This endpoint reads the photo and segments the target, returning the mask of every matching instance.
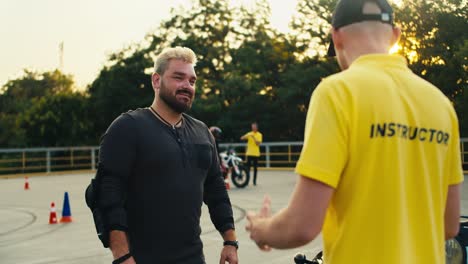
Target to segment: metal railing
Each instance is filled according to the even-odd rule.
[[[85,146],[83,147],[67,147],[45,148],[5,149],[0,149],[0,175],[11,174],[38,173],[48,173],[71,170],[95,170],[97,165],[99,146]],[[301,152],[303,142],[263,142],[260,148],[261,154],[259,161],[260,167],[269,168],[294,168]],[[461,157],[464,170],[468,174],[468,138],[461,138]],[[220,149],[233,148],[242,158],[245,154],[246,143],[220,143]]]
[[[65,147],[43,148],[6,149],[0,149],[0,175],[5,174],[33,173],[38,172],[42,172],[49,173],[58,171],[77,170],[92,170],[96,168],[99,147],[93,146],[84,146],[82,147]]]
[[[285,168],[290,168],[294,167],[299,157],[302,148],[303,142],[301,141],[297,142],[265,142],[261,144],[260,149],[261,155],[259,159],[259,164],[263,167],[270,168],[274,167]],[[246,143],[221,143],[220,146],[220,152],[225,148],[234,148],[239,156],[245,156]]]

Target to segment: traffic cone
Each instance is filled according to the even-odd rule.
[[[25,177],[24,190],[29,190],[30,188],[29,184],[28,177]]]
[[[55,204],[53,201],[51,204],[50,211],[49,224],[57,224],[57,218]]]
[[[72,222],[71,211],[69,201],[68,192],[65,192],[64,197],[64,201],[63,205],[62,216],[60,220],[61,223],[67,223]]]
[[[226,189],[226,190],[230,190],[230,187],[229,178],[227,175],[225,179],[224,180],[225,185]]]

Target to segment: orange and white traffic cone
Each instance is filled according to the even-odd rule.
[[[226,190],[230,190],[230,187],[229,178],[227,175],[224,180],[225,185],[226,189]]]
[[[24,190],[29,190],[30,188],[29,184],[28,177],[25,177]]]
[[[53,201],[51,204],[50,211],[49,224],[57,224],[58,222],[56,212],[55,204]]]

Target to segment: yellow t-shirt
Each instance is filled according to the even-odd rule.
[[[306,121],[304,146],[296,168],[297,173],[324,183],[336,189],[330,203],[323,228],[325,262],[329,264],[353,263],[368,264],[424,264],[445,263],[444,238],[444,215],[448,186],[463,182],[463,177],[459,144],[458,121],[450,101],[435,87],[412,73],[407,66],[404,58],[397,55],[375,55],[360,56],[347,70],[324,79],[313,93]]]
[[[252,131],[247,133],[242,137],[247,137],[247,145],[246,156],[249,156],[260,157],[260,146],[259,146],[255,143],[254,139],[261,143],[263,138],[261,133],[257,131],[257,132]],[[254,137],[253,139],[252,136]]]

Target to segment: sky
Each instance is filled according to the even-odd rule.
[[[0,88],[9,80],[20,77],[24,69],[28,69],[42,72],[56,69],[60,67],[59,46],[63,41],[63,72],[73,75],[77,88],[82,89],[94,80],[106,61],[109,54],[120,50],[129,44],[141,42],[147,33],[153,31],[161,21],[170,18],[170,8],[182,5],[191,5],[189,0],[82,0],[78,1],[64,0],[0,0]],[[270,0],[272,12],[271,23],[274,27],[285,33],[288,29],[288,24],[296,8],[297,0]],[[234,2],[252,6],[253,0],[231,0]]]

